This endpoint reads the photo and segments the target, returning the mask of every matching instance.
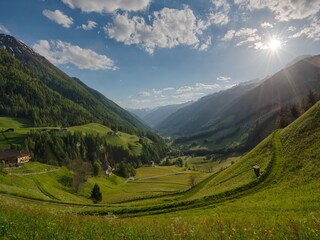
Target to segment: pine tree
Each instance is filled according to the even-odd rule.
[[[98,184],[95,184],[91,192],[91,198],[94,203],[97,203],[102,201],[102,193],[100,191],[100,186],[99,188]]]

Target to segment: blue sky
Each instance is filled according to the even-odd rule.
[[[184,102],[197,99],[205,95],[228,88],[240,82],[267,76],[276,72],[297,56],[308,54],[320,54],[320,0],[196,0],[27,0],[0,0],[0,31],[14,36],[33,48],[71,76],[77,77],[91,87],[99,91],[124,108],[144,108]]]

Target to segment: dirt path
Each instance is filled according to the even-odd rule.
[[[182,174],[186,174],[186,172],[174,172],[176,173],[172,173],[160,175],[154,176],[143,178],[137,178],[134,180],[148,180],[155,179],[161,177],[176,175]]]
[[[46,173],[56,172],[60,170],[60,168],[56,169],[54,169],[46,171],[37,172],[29,173],[8,173],[8,175],[15,176],[24,176],[35,175],[48,174]]]

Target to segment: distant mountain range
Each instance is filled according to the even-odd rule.
[[[154,127],[163,135],[175,136],[177,138],[176,143],[192,146],[204,147],[210,149],[235,149],[243,147],[252,147],[273,131],[276,126],[276,122],[280,108],[295,103],[299,103],[311,91],[320,92],[320,56],[302,58],[297,58],[282,70],[262,81],[250,82],[246,84],[241,84],[230,89],[223,91],[204,97],[188,106],[181,108]]]
[[[201,131],[208,123],[217,117],[236,99],[260,83],[257,79],[256,81],[250,81],[246,83],[239,84],[239,85],[227,90],[218,92],[204,97],[193,103],[180,109],[169,116],[163,121],[155,126],[157,130],[166,135],[187,135]]]
[[[101,94],[97,91],[90,88],[78,79],[70,77],[52,64],[42,56],[38,54],[22,42],[9,35],[0,34],[0,91],[1,95],[0,104],[0,114],[8,116],[28,118],[37,126],[54,125],[78,125],[91,122],[98,122],[110,127],[118,128],[123,131],[135,132],[139,129],[144,131],[147,127],[140,121],[125,110]]]
[[[128,109],[129,113],[130,112],[139,118],[145,123],[152,128],[156,128],[156,126],[166,119],[166,118],[180,109],[193,103],[191,102],[185,102],[187,103],[168,105],[159,107],[152,109],[147,108],[143,109]]]

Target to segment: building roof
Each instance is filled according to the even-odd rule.
[[[0,152],[0,160],[5,159],[19,157],[29,156],[30,155],[29,153],[25,151],[11,150],[5,150],[7,151]]]

